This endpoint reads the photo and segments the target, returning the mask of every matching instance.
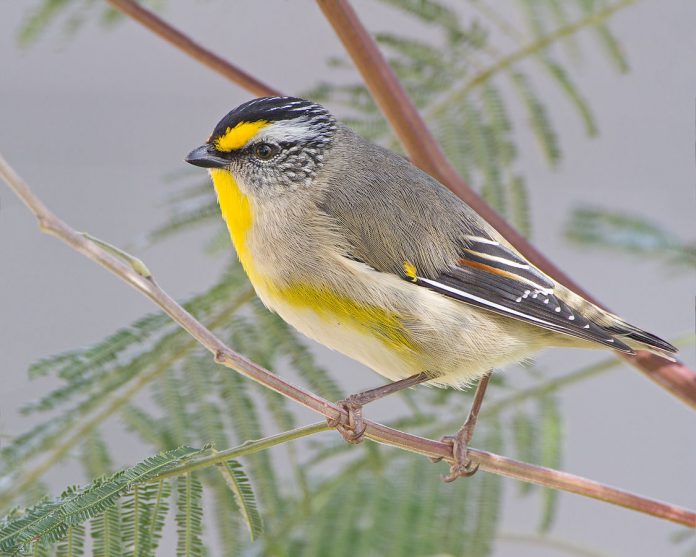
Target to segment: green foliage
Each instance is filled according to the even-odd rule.
[[[154,556],[164,523],[165,517],[169,507],[168,500],[171,490],[169,483],[165,480],[134,485],[126,497],[122,505],[122,533],[123,555],[135,557],[145,557]]]
[[[202,523],[203,510],[202,505],[202,484],[193,474],[186,474],[179,477],[177,481],[177,504],[178,510],[176,516],[178,542],[177,547],[177,557],[201,557],[206,554],[202,539],[203,528]]]
[[[100,478],[81,489],[69,488],[58,499],[46,499],[27,509],[18,516],[9,516],[0,530],[0,551],[16,551],[39,541],[51,543],[62,540],[68,533],[69,528],[92,519],[92,535],[95,540],[95,552],[104,555],[121,555],[121,514],[116,507],[119,498],[134,485],[145,482],[178,464],[199,455],[201,451],[183,447],[149,458],[133,467],[120,471],[110,476]]]
[[[537,440],[537,427],[534,417],[525,412],[517,412],[512,419],[512,427],[514,446],[516,453],[518,459],[524,462],[534,462],[538,453]],[[531,491],[533,485],[529,483],[521,482],[518,487],[521,494],[525,495]]]
[[[91,522],[91,533],[93,540],[93,553],[94,557],[122,557],[123,553],[121,523],[121,512],[118,504],[116,503],[94,518]]]
[[[263,524],[262,519],[258,511],[255,496],[249,478],[245,473],[241,464],[235,460],[231,460],[217,465],[220,473],[233,494],[249,530],[252,541],[262,533],[263,529]]]
[[[56,557],[79,557],[84,555],[84,547],[85,529],[82,524],[77,524],[69,526],[62,541],[56,545]]]
[[[561,469],[562,443],[563,439],[562,418],[557,399],[550,390],[539,389],[534,395],[537,403],[535,414],[518,411],[512,419],[511,428],[514,446],[518,459],[527,462],[535,463],[550,468]],[[558,500],[558,491],[544,488],[543,493],[543,508],[539,526],[539,530],[544,533],[548,532],[552,527]],[[519,485],[520,495],[526,495],[537,489],[533,484],[523,483]],[[578,372],[582,374],[592,367]]]
[[[581,246],[614,251],[618,253],[642,256],[650,260],[661,260],[673,268],[684,269],[696,267],[696,242],[686,243],[673,234],[640,216],[614,212],[598,208],[584,207],[573,210],[566,228],[566,237],[572,242]]]
[[[278,555],[288,556],[353,555],[378,556],[424,555],[487,555],[490,551],[490,542],[496,530],[502,481],[497,475],[479,474],[466,481],[444,484],[437,475],[438,468],[425,459],[373,446],[377,456],[367,455],[347,466],[337,475],[316,488],[309,514],[289,526],[290,547],[274,548]],[[492,427],[480,442],[493,452],[502,449],[499,428]]]
[[[549,468],[559,469],[561,465],[562,419],[556,398],[545,394],[539,401],[540,408],[541,430],[542,434],[539,441],[540,449],[540,464]],[[539,528],[543,532],[547,532],[551,527],[555,514],[559,492],[548,488],[544,488],[544,500],[543,513]]]
[[[53,448],[66,433],[78,429],[83,434],[89,433],[91,425],[81,425],[84,417],[111,403],[113,408],[102,419],[119,410],[121,402],[127,404],[130,397],[166,372],[172,366],[183,361],[198,344],[168,319],[160,315],[145,318],[111,336],[93,347],[58,357],[55,362],[45,361],[41,363],[41,374],[56,374],[63,382],[38,401],[25,406],[24,411],[32,414],[60,411],[58,417],[51,415],[0,450],[0,472],[12,470],[35,455]],[[247,279],[239,266],[234,266],[222,276],[220,282],[205,293],[192,299],[184,306],[202,321],[221,326],[229,321],[230,317],[244,303],[250,299],[250,291],[244,288]],[[122,400],[113,394],[126,388],[126,395]],[[83,436],[74,437],[74,442],[82,442]],[[180,443],[174,442],[165,446],[170,449]],[[109,343],[116,340],[114,348]],[[135,416],[128,414],[129,419]]]

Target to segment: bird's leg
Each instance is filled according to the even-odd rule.
[[[356,444],[361,442],[366,427],[362,415],[362,407],[366,404],[382,398],[388,395],[432,379],[432,376],[425,373],[419,373],[397,381],[372,389],[360,392],[349,396],[336,404],[348,412],[348,420],[341,418],[327,418],[327,422],[330,427],[336,428],[348,443]]]
[[[452,445],[453,455],[454,461],[450,468],[449,473],[442,478],[446,482],[451,482],[455,480],[459,477],[469,477],[476,473],[478,469],[478,464],[474,465],[468,455],[468,445],[472,438],[477,421],[478,416],[492,372],[489,372],[480,379],[477,387],[469,414],[465,422],[455,436],[444,436],[441,441]],[[434,459],[435,463],[442,459]]]

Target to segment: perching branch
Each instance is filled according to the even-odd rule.
[[[150,299],[203,346],[214,355],[215,361],[328,418],[347,418],[346,412],[334,404],[310,392],[295,386],[252,362],[228,347],[164,291],[158,285],[151,275],[146,277],[115,255],[76,231],[52,213],[0,155],[0,176],[36,217],[41,230],[56,237],[77,251],[105,268]],[[472,448],[469,456],[479,464],[480,469],[513,478],[597,499],[681,524],[696,527],[696,513],[687,509],[643,497],[571,474],[525,463]],[[380,443],[430,457],[441,457],[448,462],[452,462],[452,449],[449,445],[393,429],[378,423],[366,420],[366,437]]]
[[[438,179],[473,208],[502,234],[526,258],[552,277],[589,300],[595,301],[567,275],[552,263],[482,200],[462,179],[448,161],[375,43],[360,21],[347,0],[317,0],[362,74],[377,103],[393,127],[414,163]],[[131,0],[107,0],[112,6],[140,23],[186,54],[256,95],[278,95],[277,91],[197,43],[153,13]],[[635,357],[621,355],[626,361],[683,402],[696,410],[696,374],[680,362],[671,362],[642,350]],[[571,24],[566,32],[557,31],[552,40],[567,36],[582,29],[585,25]],[[609,7],[591,17],[604,20],[617,10]],[[521,57],[512,55],[505,64],[512,64]],[[619,7],[629,4],[631,0],[624,0]]]

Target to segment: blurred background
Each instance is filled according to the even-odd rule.
[[[681,358],[694,369],[695,205],[694,177],[695,4],[687,0],[623,2],[503,0],[436,3],[355,0],[354,7],[370,31],[374,32],[459,172],[547,256],[617,314],[673,342],[681,338]],[[296,382],[334,398],[381,384],[380,377],[354,362],[295,336],[253,302],[236,309],[233,302],[248,292],[218,218],[205,176],[182,163],[186,153],[203,141],[223,114],[252,96],[183,55],[134,22],[114,15],[100,2],[13,1],[0,3],[0,151],[56,214],[74,227],[128,250],[144,260],[165,290],[182,302],[198,296],[196,310],[240,350]],[[106,337],[155,311],[147,300],[83,257],[43,234],[20,203],[5,186],[0,187],[0,339],[3,367],[0,395],[0,510],[34,502],[44,489],[51,493],[183,443],[197,447],[214,440],[219,449],[316,420],[316,416],[283,403],[240,379],[225,379],[164,320],[152,319],[105,343]],[[344,446],[333,431],[242,461],[256,490],[267,533],[251,545],[231,502],[216,498],[223,488],[205,475],[205,539],[213,555],[322,555],[332,541],[332,555],[685,555],[696,547],[679,526],[580,497],[534,489],[482,473],[447,487],[438,483],[445,466],[367,443],[357,448]],[[472,446],[557,468],[683,506],[696,507],[696,431],[693,412],[633,369],[600,352],[558,349],[541,354],[532,364],[501,371],[485,403],[496,410],[483,419]],[[395,149],[400,149],[360,84],[359,77],[314,1],[227,2],[151,2],[147,5],[206,46],[281,91],[319,99],[361,133]],[[432,437],[454,431],[467,412],[471,394],[420,389],[369,406],[367,416]],[[162,361],[165,369],[109,415],[98,414]],[[158,555],[173,555],[177,535],[170,519]],[[43,461],[50,461],[44,474],[27,475]],[[19,485],[27,487],[10,499],[1,497]],[[199,424],[208,411],[214,423]]]

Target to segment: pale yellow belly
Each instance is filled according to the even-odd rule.
[[[398,380],[422,372],[434,374],[433,385],[464,387],[491,369],[522,359],[539,348],[526,338],[524,326],[512,336],[509,329],[510,323],[503,324],[494,316],[394,277],[385,284],[383,274],[379,283],[373,283],[373,289],[380,294],[374,298],[384,300],[397,293],[400,300],[412,298],[408,306],[417,309],[417,315],[403,315],[403,320],[390,310],[368,311],[364,305],[357,308],[345,303],[340,296],[329,297],[315,293],[305,298],[296,293],[290,296],[262,287],[257,287],[257,292],[266,305],[307,337],[357,360],[390,380]],[[362,291],[371,287],[364,283]]]

